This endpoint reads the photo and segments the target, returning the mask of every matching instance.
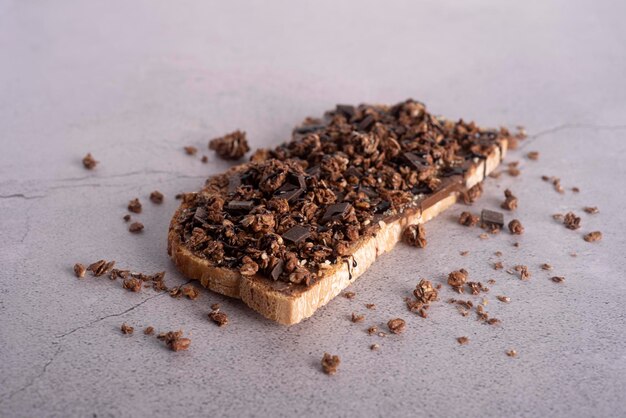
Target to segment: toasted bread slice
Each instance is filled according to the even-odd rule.
[[[186,276],[200,281],[203,286],[218,293],[243,300],[247,305],[267,318],[285,325],[295,324],[313,315],[316,310],[330,301],[365,272],[380,255],[392,249],[401,238],[402,232],[407,225],[427,222],[454,204],[462,193],[480,182],[500,164],[507,150],[508,142],[507,138],[499,138],[489,154],[483,159],[474,158],[461,179],[448,180],[444,187],[423,199],[418,207],[411,208],[398,215],[379,221],[380,228],[374,236],[360,239],[354,246],[350,257],[327,266],[319,276],[317,281],[309,286],[273,280],[262,275],[242,276],[239,270],[212,265],[208,260],[193,253],[181,240],[179,218],[189,205],[183,202],[172,219],[168,239],[168,252],[178,269]],[[242,171],[247,164],[231,168],[230,172]]]

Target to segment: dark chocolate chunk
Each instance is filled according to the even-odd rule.
[[[485,226],[496,226],[500,228],[504,227],[504,218],[502,213],[485,209],[483,209],[481,213],[481,223]]]
[[[358,191],[363,193],[370,198],[374,198],[379,197],[379,195],[377,191],[373,188],[366,186],[359,186]]]
[[[425,194],[431,194],[432,190],[426,184],[422,183],[421,183],[411,188],[411,192],[416,195]]]
[[[374,209],[374,212],[377,213],[382,213],[389,209],[391,206],[390,202],[386,201],[382,201],[376,205]]]
[[[404,154],[403,152],[403,157],[419,171],[422,171],[428,167],[428,163],[426,159],[419,156],[413,153],[409,152],[405,152]]]
[[[206,209],[203,207],[198,207],[195,212],[194,216],[194,220],[202,224],[206,223],[207,213]]]
[[[328,206],[320,222],[325,223],[331,220],[338,220],[344,218],[347,214],[351,206],[349,202],[342,202],[344,203],[339,203]]]
[[[367,130],[375,123],[375,119],[372,115],[368,115],[358,123],[357,128],[358,130],[363,131]]]
[[[237,175],[236,175],[229,177],[229,181],[227,190],[228,194],[234,194],[237,190],[238,188],[241,184],[241,177]]]
[[[270,277],[274,280],[278,280],[280,276],[283,272],[284,267],[284,263],[283,261],[279,259],[277,263],[273,268],[270,273]]]
[[[355,112],[355,107],[351,105],[344,105],[338,104],[336,107],[336,112],[341,114],[345,116],[348,120],[352,118],[354,116]]]
[[[359,180],[362,176],[359,170],[356,168],[352,166],[345,170],[344,174],[343,172],[343,177],[347,179],[350,177],[355,177]]]
[[[274,197],[278,198],[285,199],[290,202],[291,202],[298,198],[302,194],[304,190],[290,183],[287,183],[282,186],[274,193]]]
[[[315,125],[306,125],[300,126],[294,129],[293,134],[298,134],[305,135],[322,129],[326,126],[319,124]]]
[[[254,202],[252,201],[233,200],[228,203],[226,208],[227,210],[238,211],[248,211],[254,207]]]
[[[309,177],[319,177],[320,173],[321,173],[321,169],[319,165],[316,165],[312,167],[309,167],[306,171]]]
[[[457,175],[462,175],[466,172],[465,171],[462,167],[446,167],[443,171],[441,175],[443,177],[449,177]]]
[[[311,236],[309,229],[300,225],[296,225],[283,234],[282,237],[284,240],[289,241],[296,244],[306,239]]]

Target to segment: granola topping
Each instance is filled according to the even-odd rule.
[[[213,139],[209,142],[209,149],[214,150],[220,158],[227,160],[240,160],[250,149],[246,137],[246,133],[238,130],[221,137]]]
[[[182,243],[196,255],[206,259],[211,265],[239,270],[243,275],[260,275],[296,286],[310,286],[331,267],[354,263],[351,255],[359,243],[377,233],[383,221],[393,220],[407,211],[420,212],[421,205],[438,198],[437,192],[448,190],[463,191],[464,177],[469,168],[497,149],[500,140],[513,138],[507,129],[487,130],[463,121],[454,122],[430,115],[422,103],[409,100],[394,106],[376,106],[340,107],[327,113],[324,120],[316,124],[307,123],[294,131],[292,141],[270,150],[260,150],[253,155],[250,162],[208,179],[203,191],[182,195],[184,209],[180,212],[176,230]],[[243,133],[233,133],[212,143],[212,149],[233,159],[240,158],[248,150]],[[426,242],[418,227],[409,228],[406,236],[410,242],[423,246]],[[467,191],[469,201],[480,195],[480,185]]]
[[[594,242],[598,241],[602,239],[602,235],[601,231],[594,231],[584,235],[584,240],[588,242]]]
[[[425,230],[423,224],[416,224],[414,225],[410,225],[406,227],[403,233],[403,241],[409,245],[424,248],[427,244]]]
[[[389,320],[387,324],[390,331],[391,332],[395,334],[399,334],[403,332],[404,331],[406,327],[406,323],[403,319],[399,318],[394,318],[396,319]]]
[[[340,358],[336,355],[332,355],[328,353],[324,353],[323,357],[321,361],[321,365],[324,373],[330,375],[334,375],[337,371],[340,364]]]

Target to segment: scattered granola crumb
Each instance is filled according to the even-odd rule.
[[[184,196],[184,194],[180,193],[178,194],[176,194],[175,197],[176,200],[181,200]]]
[[[537,151],[530,151],[532,152],[528,152],[527,157],[529,159],[535,161],[539,159],[539,152]]]
[[[134,233],[139,233],[143,231],[144,227],[144,225],[140,222],[134,222],[130,224],[129,228],[129,232]]]
[[[194,155],[196,154],[198,150],[196,147],[192,146],[186,146],[185,145],[184,150],[187,155]]]
[[[388,321],[387,325],[390,331],[391,332],[395,334],[399,334],[403,332],[406,328],[406,324],[404,320],[400,318],[396,318],[389,321]]]
[[[188,338],[182,338],[183,330],[179,330],[177,331],[170,331],[166,333],[161,333],[156,337],[160,340],[165,341],[166,344],[171,350],[176,352],[179,351],[187,350],[191,344],[191,340]]]
[[[365,304],[365,306],[367,309],[373,310],[376,309],[376,305],[372,303],[369,303]]]
[[[353,312],[351,316],[351,321],[354,323],[359,323],[364,321],[365,319],[365,315],[360,314],[356,314]]]
[[[595,214],[599,213],[599,210],[597,206],[593,206],[593,207],[588,206],[583,208],[584,211],[589,214]]]
[[[375,326],[370,326],[367,330],[368,334],[371,335],[376,334],[378,332],[378,328]]]
[[[549,176],[545,175],[542,175],[541,178],[542,180],[547,182],[548,181],[550,180]]]
[[[422,224],[416,224],[407,226],[403,232],[403,240],[406,244],[417,247],[422,248],[426,247],[427,243],[425,230]]]
[[[520,243],[518,242],[516,242],[512,244],[514,247],[518,248],[520,247]]]
[[[482,183],[478,183],[466,191],[462,193],[461,197],[462,197],[463,202],[468,205],[470,205],[476,201],[482,194],[483,192]]]
[[[125,222],[129,222],[131,219],[131,215],[129,214],[125,214],[127,215],[124,215],[123,219]]]
[[[352,299],[356,296],[355,292],[349,291],[343,293],[343,296],[348,299]]]
[[[496,251],[494,254],[495,256],[500,257],[504,254],[500,251]]]
[[[189,284],[182,286],[181,291],[182,295],[185,296],[191,300],[195,300],[199,295],[199,290],[194,286],[190,284]]]
[[[74,271],[77,278],[84,278],[85,276],[86,270],[85,266],[79,263],[76,263],[74,266]]]
[[[460,254],[462,256],[467,256],[469,253],[469,251],[465,250],[467,251],[461,251]]]
[[[237,160],[243,157],[250,149],[246,137],[246,133],[238,130],[221,137],[212,139],[209,143],[209,149],[214,150],[220,158],[227,160]]]
[[[551,265],[547,263],[543,263],[541,266],[541,269],[544,270],[551,270],[553,269],[552,265]]]
[[[527,280],[530,278],[531,274],[527,266],[523,265],[516,265],[514,269],[521,274],[520,275],[521,280]]]
[[[553,177],[552,179],[552,183],[556,191],[561,194],[565,193],[565,191],[562,186],[559,178]]]
[[[153,335],[154,333],[154,328],[151,326],[149,326],[145,328],[143,332],[144,332],[145,335]]]
[[[552,215],[553,219],[557,221],[562,221],[564,219],[564,215],[560,213],[556,213]]]
[[[142,285],[142,281],[134,277],[129,277],[125,279],[124,279],[122,284],[123,288],[133,292],[137,292],[141,291]]]
[[[494,279],[490,279],[486,282],[490,285],[492,285],[496,284],[496,280]]]
[[[91,271],[94,277],[98,277],[103,275],[110,271],[113,267],[115,265],[115,261],[106,262],[106,260],[98,260],[87,267],[86,271]]]
[[[379,349],[380,348],[379,344],[373,344],[370,346],[370,350],[374,351]]]
[[[460,214],[458,222],[462,225],[465,226],[471,227],[477,225],[480,219],[479,217],[470,213],[470,212],[465,211]]]
[[[482,239],[488,239],[488,237],[489,237],[487,233],[483,233],[479,235],[479,238]]]
[[[513,166],[509,165],[507,172],[510,176],[515,177],[519,176],[521,173],[521,171],[515,166]]]
[[[572,192],[577,193],[581,192],[579,191],[581,190],[577,187],[572,187]]]
[[[220,308],[220,303],[214,303],[209,307],[213,310],[219,310]]]
[[[204,163],[208,163],[208,156],[204,155],[201,158],[201,162]]]
[[[520,235],[524,233],[524,228],[519,220],[515,219],[513,219],[508,225],[508,227],[511,233],[515,235]]]
[[[598,241],[602,239],[602,235],[601,231],[594,231],[584,235],[584,237],[583,237],[586,242],[594,242]]]
[[[503,269],[503,263],[499,261],[495,263],[494,264],[493,266],[494,270],[499,270]]]
[[[517,209],[518,203],[518,198],[515,196],[513,194],[509,189],[504,190],[505,200],[501,205],[501,208],[511,211]]]
[[[512,349],[511,349],[507,351],[506,350],[506,355],[510,357],[517,357],[517,353],[516,350]]]
[[[214,310],[208,314],[208,317],[215,323],[220,327],[224,326],[228,324],[228,316],[224,313],[217,309],[218,310]]]
[[[142,206],[138,198],[132,199],[134,200],[129,201],[128,208],[129,211],[137,214],[142,212]]]
[[[469,342],[469,338],[465,336],[462,336],[457,338],[457,342],[461,345],[467,345]]]
[[[576,256],[577,258],[577,253],[573,252],[572,253],[571,251],[570,256],[575,258]]]
[[[498,294],[497,299],[500,301],[504,303],[509,303],[511,301],[510,297],[499,295]]]
[[[451,287],[459,293],[463,293],[463,288],[462,288],[466,281],[468,277],[468,273],[465,269],[461,269],[456,271],[449,273],[448,277],[447,282]]]
[[[340,358],[336,355],[332,355],[328,353],[324,353],[323,357],[321,361],[322,368],[324,372],[329,375],[334,375],[337,371],[340,364]]]
[[[121,326],[121,332],[126,335],[130,335],[133,334],[135,328],[125,323],[124,322]]]
[[[94,159],[91,153],[88,153],[82,160],[83,165],[86,169],[90,170],[94,169],[99,162]]]
[[[557,283],[563,283],[565,281],[565,277],[561,276],[554,276],[550,279],[554,282]]]
[[[160,192],[155,190],[156,191],[151,192],[150,196],[150,200],[154,203],[156,204],[160,204],[162,203],[164,199],[164,195]]]
[[[574,230],[575,230],[580,228],[581,218],[577,216],[572,212],[568,212],[565,216],[563,220],[564,225],[569,229]]]

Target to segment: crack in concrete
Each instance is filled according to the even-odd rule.
[[[86,324],[77,327],[71,330],[59,335],[53,337],[57,339],[62,339],[67,336],[72,334],[75,332],[93,325],[103,320],[113,317],[118,317],[130,312],[146,303],[151,300],[164,295],[168,292],[163,292],[147,298],[141,302],[127,309],[120,313],[110,314],[91,321]]]
[[[46,195],[35,195],[29,196],[22,193],[15,193],[17,194],[4,195],[0,195],[0,199],[12,199],[17,198],[21,199],[30,200],[38,199],[46,197]]]
[[[626,125],[600,125],[580,123],[566,123],[545,129],[528,136],[528,139],[520,144],[519,148],[522,149],[534,142],[541,137],[549,134],[558,132],[563,130],[572,129],[589,129],[606,130],[613,131],[622,130],[626,129]]]
[[[41,378],[46,372],[48,368],[53,362],[61,351],[61,346],[59,346],[51,357],[43,366],[41,371],[37,375],[30,379],[28,383],[25,385],[12,392],[4,399],[0,401],[0,404],[4,402],[13,398],[17,394],[26,390],[35,384],[37,380]]]

